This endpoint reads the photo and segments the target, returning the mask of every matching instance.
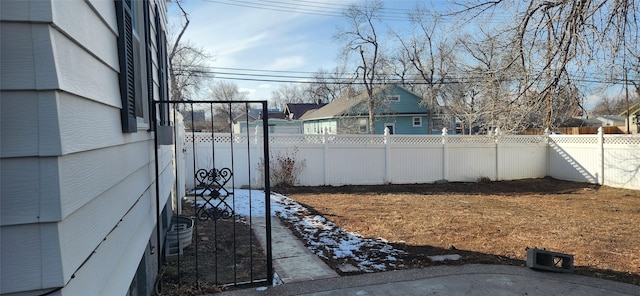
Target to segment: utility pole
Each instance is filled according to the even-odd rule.
[[[629,134],[631,133],[630,128],[630,123],[631,119],[630,108],[629,96],[628,87],[628,83],[627,70],[625,66],[624,70],[625,80],[625,93],[626,101],[627,117],[625,121],[626,121],[626,133]]]

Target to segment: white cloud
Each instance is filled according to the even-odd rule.
[[[270,89],[271,87],[271,85],[269,84],[260,84],[258,87],[262,89]]]
[[[304,58],[300,56],[292,56],[288,57],[284,57],[276,59],[275,61],[268,66],[268,69],[279,70],[288,70],[297,68],[302,66],[306,63],[305,62]]]

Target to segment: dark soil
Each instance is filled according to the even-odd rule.
[[[219,219],[215,222],[212,218],[205,221],[195,219],[193,204],[183,203],[183,215],[193,218],[195,222],[193,242],[184,249],[184,255],[180,260],[165,263],[161,283],[162,295],[199,295],[218,292],[237,284],[264,283],[267,277],[266,260],[265,252],[244,217],[237,216],[230,219]]]

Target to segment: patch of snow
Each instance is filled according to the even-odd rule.
[[[398,260],[397,256],[407,253],[394,248],[384,238],[372,239],[364,238],[360,235],[348,232],[322,216],[312,214],[304,207],[292,199],[277,193],[272,193],[269,199],[270,211],[270,216],[277,216],[293,225],[293,231],[298,233],[309,250],[318,256],[326,259],[330,257],[337,260],[343,260],[357,266],[361,271],[366,272],[382,271],[386,270],[387,266],[376,262],[389,262],[390,266],[394,266],[393,262]],[[186,196],[186,200],[192,203],[209,208],[215,206],[224,208],[226,203],[236,215],[259,217],[266,217],[265,204],[267,200],[263,190],[234,189],[228,196],[217,199],[212,199],[208,202],[197,196]],[[202,191],[196,193],[202,194]]]
[[[442,262],[443,262],[446,260],[450,260],[455,261],[461,259],[461,256],[457,254],[450,254],[448,255],[441,255],[431,256],[427,256],[431,261]]]

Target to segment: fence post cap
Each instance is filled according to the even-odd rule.
[[[442,135],[445,136],[448,134],[448,129],[445,127],[443,127],[442,131]]]

